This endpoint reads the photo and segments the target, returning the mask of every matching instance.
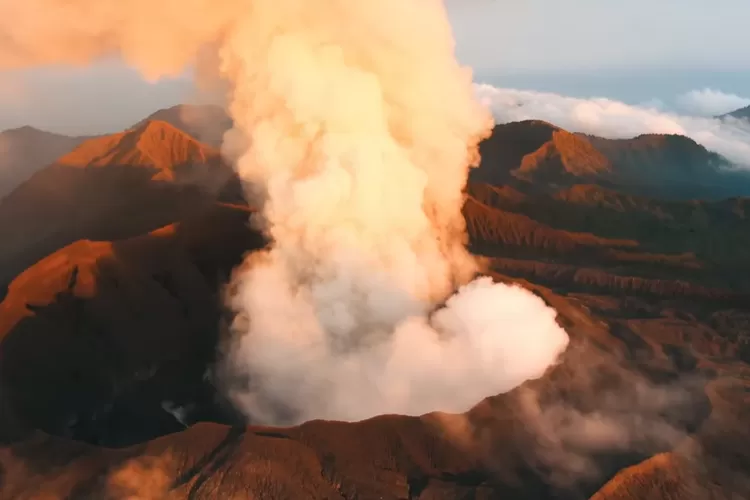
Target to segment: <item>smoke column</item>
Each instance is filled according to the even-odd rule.
[[[530,293],[483,278],[467,284],[477,270],[465,247],[465,229],[461,209],[468,168],[478,160],[477,143],[491,131],[491,115],[474,97],[470,72],[456,63],[450,26],[441,0],[223,0],[122,1],[118,0],[0,0],[0,69],[54,63],[83,64],[115,52],[149,78],[176,74],[209,47],[218,47],[215,70],[227,82],[229,110],[236,127],[225,137],[225,148],[248,187],[248,196],[264,208],[255,222],[273,239],[270,251],[252,256],[235,273],[227,299],[238,315],[232,327],[235,339],[226,360],[226,371],[244,384],[231,384],[232,397],[254,422],[291,423],[317,417],[355,419],[386,412],[419,414],[433,410],[464,410],[485,396],[504,391],[529,378],[540,376],[567,344],[567,334],[554,322],[555,312]]]

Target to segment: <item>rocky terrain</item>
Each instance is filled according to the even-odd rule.
[[[534,499],[542,498],[606,500],[744,498],[750,496],[747,418],[750,389],[750,287],[746,284],[750,181],[726,169],[726,161],[683,136],[648,136],[616,141],[579,135],[539,121],[501,124],[482,146],[483,162],[471,175],[464,210],[472,248],[496,279],[528,287],[555,308],[572,341],[561,361],[542,378],[480,402],[465,415],[383,416],[357,423],[314,421],[292,428],[248,427],[221,395],[220,380],[210,375],[228,317],[220,306],[224,282],[246,252],[264,247],[264,239],[246,225],[252,210],[239,196],[239,184],[214,148],[195,139],[178,110],[165,110],[123,133],[90,139],[37,173],[0,202],[0,229],[6,237],[0,256],[0,272],[8,284],[0,314],[0,498],[121,498]]]

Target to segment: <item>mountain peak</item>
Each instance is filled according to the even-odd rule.
[[[610,161],[585,138],[540,120],[526,120],[497,126],[484,148],[485,158],[499,158],[503,171],[507,169],[512,176],[526,181],[553,182],[563,181],[564,178],[602,174],[611,170]]]
[[[140,127],[145,123],[151,121],[165,122],[188,134],[201,142],[217,148],[221,145],[223,134],[233,126],[233,122],[222,107],[214,105],[201,105],[182,104],[159,110],[131,128],[136,129]]]
[[[164,121],[176,126],[185,122],[193,122],[200,118],[219,121],[229,120],[229,117],[222,107],[208,104],[204,105],[192,104],[179,104],[168,108],[161,109],[151,114],[135,127],[146,121]]]
[[[31,137],[40,137],[69,138],[73,137],[47,131],[28,125],[5,130],[0,133],[0,135],[15,139]]]
[[[551,141],[546,145],[547,155],[558,157],[564,172],[577,176],[586,175],[594,175],[610,171],[611,167],[609,160],[587,140],[567,131],[559,128],[553,132]],[[521,166],[522,171],[526,163],[525,158]]]
[[[85,142],[69,153],[58,160],[58,164],[77,167],[115,165],[113,164],[150,167],[162,170],[198,161],[205,163],[219,158],[219,152],[212,148],[201,143],[186,133],[166,122],[154,120],[148,120],[127,131],[91,139]]]
[[[561,128],[551,123],[544,120],[538,119],[529,119],[523,120],[517,122],[513,122],[525,127],[532,127],[545,128],[553,130],[553,131],[562,130]]]
[[[550,140],[537,150],[524,156],[519,167],[513,172],[514,176],[520,179],[542,181],[539,177],[540,175],[550,183],[568,177],[588,176],[609,172],[611,168],[610,162],[586,139],[561,129],[554,130]]]
[[[729,113],[723,116],[730,116],[735,118],[746,119],[750,120],[750,106],[749,106],[742,108]]]
[[[666,134],[648,133],[639,135],[630,140],[636,144],[639,143],[645,146],[648,145],[657,147],[661,147],[665,145],[670,146],[686,147],[695,150],[705,150],[705,148],[689,137],[678,134]]]

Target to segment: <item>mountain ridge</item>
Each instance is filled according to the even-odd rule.
[[[78,239],[116,239],[134,236],[179,219],[182,215],[201,210],[215,200],[234,201],[241,199],[241,187],[232,169],[224,163],[219,152],[165,122],[146,121],[136,128],[115,134],[88,139],[52,164],[40,170],[0,201],[0,230],[5,236],[5,245],[0,251],[0,282],[7,280],[43,256]],[[115,216],[125,218],[114,224],[110,223]]]
[[[29,126],[25,126],[0,132],[0,199],[10,192],[40,169],[51,163],[89,138],[84,136],[75,137],[49,132]]]
[[[58,159],[55,164],[73,167],[101,167],[109,165],[124,165],[155,168],[162,171],[171,170],[191,162],[211,163],[221,161],[219,151],[198,141],[185,132],[164,121],[154,120],[145,120],[135,127],[126,131],[87,140],[70,152]]]
[[[210,498],[254,495],[260,498],[411,498],[417,500],[480,498],[635,500],[675,489],[675,478],[700,477],[716,482],[727,479],[716,471],[750,462],[738,423],[745,419],[750,357],[750,290],[744,279],[750,268],[745,249],[750,242],[750,199],[694,200],[685,195],[663,200],[652,193],[670,195],[663,185],[683,172],[699,171],[707,152],[682,139],[649,138],[614,144],[608,156],[587,138],[537,120],[496,127],[497,135],[480,145],[486,155],[467,186],[464,212],[472,250],[494,280],[525,287],[557,310],[557,321],[570,334],[571,346],[546,374],[507,393],[488,397],[463,415],[381,416],[355,423],[314,421],[288,428],[253,427],[227,403],[221,375],[214,370],[232,317],[223,307],[224,285],[247,252],[262,249],[267,241],[247,225],[252,211],[242,200],[240,182],[215,149],[158,120],[145,120],[123,132],[95,140],[65,160],[49,166],[0,203],[0,230],[21,261],[0,261],[10,285],[0,307],[0,498]],[[654,190],[616,182],[622,147],[636,149],[636,173],[670,160],[667,175],[647,177]],[[674,459],[684,440],[694,440],[702,454],[691,461]],[[209,183],[219,172],[227,172],[226,182]],[[680,150],[693,162],[680,167]],[[710,184],[702,192],[718,195]]]
[[[732,117],[734,118],[750,120],[750,105],[725,114],[719,117]]]
[[[524,191],[549,192],[578,184],[596,184],[626,193],[673,199],[706,198],[721,198],[750,195],[750,173],[733,170],[729,161],[685,136],[662,134],[644,134],[628,139],[609,139],[578,133],[571,133],[544,121],[528,120],[496,125],[491,136],[479,145],[483,161],[470,172],[469,182],[500,184]]]
[[[233,121],[221,106],[207,104],[203,105],[189,104],[181,104],[171,107],[158,110],[130,128],[137,128],[147,121],[163,121],[184,132],[198,140],[205,143],[214,148],[219,148],[223,139],[223,134],[233,126]]]

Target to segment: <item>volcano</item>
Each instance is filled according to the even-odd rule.
[[[746,285],[749,200],[741,196],[725,197],[718,157],[684,138],[654,135],[615,142],[574,134],[544,122],[521,122],[498,126],[481,147],[484,158],[467,185],[464,211],[472,250],[496,280],[527,288],[555,308],[572,342],[560,361],[539,379],[479,402],[465,414],[387,415],[353,423],[318,420],[283,428],[249,425],[225,397],[215,359],[224,347],[231,314],[222,306],[226,283],[246,253],[265,248],[266,239],[247,224],[253,210],[242,200],[240,183],[216,149],[199,141],[177,123],[149,119],[121,133],[89,139],[33,175],[0,202],[0,228],[4,237],[1,268],[9,287],[0,307],[0,498],[221,498],[225,497],[365,499],[542,498],[574,499],[717,498],[728,488],[746,492],[745,471],[750,463],[745,430],[750,353],[750,288]],[[696,200],[669,187],[675,175],[690,179],[707,197]],[[630,180],[660,166],[664,171],[637,184]]]

